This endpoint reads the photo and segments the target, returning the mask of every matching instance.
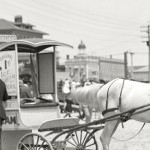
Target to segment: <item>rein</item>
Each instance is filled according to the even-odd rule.
[[[121,140],[123,139],[118,139],[114,137],[111,137],[114,139],[118,141],[128,141],[134,138],[141,132],[145,125],[145,124],[144,122],[140,130],[133,136],[127,139]]]

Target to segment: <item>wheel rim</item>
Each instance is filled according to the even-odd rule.
[[[83,130],[79,130],[81,131],[76,131],[67,135],[66,138],[66,147],[71,147],[77,150],[98,150],[98,146],[94,135],[91,135],[90,132]]]
[[[52,150],[52,147],[50,143],[42,136],[38,134],[33,134],[32,133],[25,135],[19,142],[19,143],[17,147],[18,149],[16,150]]]

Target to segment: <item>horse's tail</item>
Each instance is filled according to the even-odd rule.
[[[80,87],[72,91],[71,96],[74,103],[77,103],[82,105],[84,104],[89,106],[93,108],[96,108],[98,105],[97,93],[102,85],[103,84],[93,84],[88,86],[82,87]]]

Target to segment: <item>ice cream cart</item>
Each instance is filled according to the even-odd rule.
[[[44,121],[49,120],[55,119],[60,117],[58,100],[57,96],[56,71],[56,46],[66,46],[72,48],[70,45],[59,42],[52,40],[33,38],[29,39],[16,40],[4,43],[0,47],[0,77],[5,83],[7,88],[8,96],[9,94],[9,99],[5,105],[6,115],[7,113],[7,119],[3,122],[2,131],[2,148],[5,150],[15,150],[18,142],[21,137],[25,134],[30,133],[34,130],[38,129],[38,128]],[[25,88],[28,88],[28,90],[32,96],[30,97],[22,97],[20,93],[20,80],[23,83]]]

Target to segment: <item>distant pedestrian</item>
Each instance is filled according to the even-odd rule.
[[[62,78],[59,82],[59,85],[60,91],[58,92],[62,92],[63,83]]]
[[[70,92],[70,86],[69,81],[70,80],[66,79],[62,88],[62,92],[65,94],[69,94]]]
[[[71,84],[71,92],[76,89],[76,83],[74,79]]]
[[[64,104],[65,106],[65,102],[70,93],[70,84],[68,79],[66,79],[62,88],[62,91],[64,95],[64,100],[63,98]]]
[[[72,105],[73,103],[71,97],[67,97],[64,105],[64,109],[66,114],[64,117],[64,118],[68,116],[71,117],[72,109],[73,111]]]

